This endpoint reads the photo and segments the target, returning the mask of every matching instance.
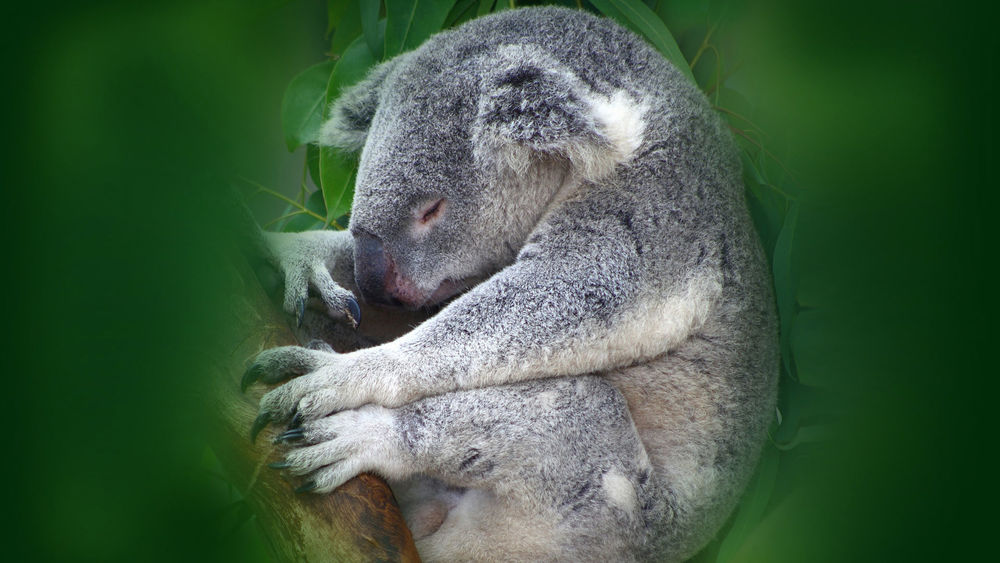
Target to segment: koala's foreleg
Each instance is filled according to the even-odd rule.
[[[360,309],[353,293],[356,289],[354,279],[354,241],[349,232],[325,230],[296,233],[265,233],[265,239],[271,261],[283,271],[285,280],[284,309],[287,313],[295,316],[301,325],[306,306],[310,287],[314,288],[330,316],[346,320],[356,326],[360,318]]]
[[[318,419],[286,432],[279,438],[295,446],[280,466],[295,474],[308,476],[304,490],[329,491],[359,472],[372,471],[398,481],[417,474],[433,477],[450,486],[469,489],[465,496],[451,501],[450,515],[437,532],[421,542],[421,553],[433,559],[466,560],[484,552],[494,559],[501,553],[489,550],[519,548],[540,555],[554,549],[564,557],[578,549],[586,553],[629,552],[663,516],[665,506],[644,448],[637,435],[624,400],[614,387],[597,376],[555,379],[445,394],[393,409],[371,405]],[[533,536],[545,541],[531,546]]]
[[[261,380],[272,384],[302,374],[261,399],[261,416],[271,420],[288,420],[296,410],[305,420],[369,403],[395,407],[422,398],[461,389],[470,389],[540,378],[599,372],[654,358],[686,339],[710,315],[722,288],[718,270],[711,267],[713,254],[710,248],[698,267],[643,254],[642,242],[629,234],[620,218],[609,211],[595,213],[590,202],[579,202],[540,228],[521,251],[516,262],[463,295],[414,330],[387,344],[342,355],[282,348],[265,351],[254,364]],[[609,200],[603,193],[594,199]]]

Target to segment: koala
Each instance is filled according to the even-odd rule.
[[[680,561],[693,555],[710,540],[731,512],[755,465],[775,404],[778,368],[777,321],[766,259],[746,208],[739,160],[729,132],[700,91],[646,42],[610,20],[560,7],[503,11],[435,35],[420,47],[382,63],[331,105],[319,142],[361,153],[349,230],[268,235],[269,246],[285,277],[285,310],[302,318],[309,292],[319,296],[328,314],[353,326],[372,310],[425,310],[429,317],[397,338],[344,354],[323,345],[266,349],[255,359],[243,382],[283,383],[263,396],[253,435],[271,423],[290,423],[277,439],[291,448],[276,467],[305,478],[301,491],[328,492],[362,471],[386,476],[396,493],[421,555],[426,561]]]

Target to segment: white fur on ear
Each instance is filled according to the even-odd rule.
[[[624,163],[630,160],[636,151],[642,144],[645,127],[644,115],[648,107],[633,101],[625,91],[617,91],[609,98],[594,97],[590,102],[594,118],[602,134],[611,142],[614,164]]]
[[[630,160],[642,143],[646,126],[644,116],[648,108],[635,100],[622,89],[607,96],[596,93],[573,72],[536,46],[512,45],[501,48],[487,64],[490,69],[484,83],[487,88],[479,103],[479,117],[473,133],[474,155],[480,165],[499,168],[500,173],[523,174],[541,158],[564,158],[580,179],[596,181],[612,173],[616,166]]]
[[[610,97],[595,95],[587,99],[590,115],[582,116],[592,128],[592,135],[565,138],[550,146],[540,148],[527,144],[494,139],[492,143],[477,144],[476,156],[478,161],[490,160],[515,174],[524,174],[537,159],[539,152],[564,157],[583,180],[596,181],[609,175],[617,165],[628,162],[642,144],[646,126],[644,115],[648,108],[632,99],[625,91],[617,91]],[[491,153],[488,157],[481,153],[491,147]]]

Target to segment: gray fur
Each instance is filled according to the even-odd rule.
[[[426,560],[682,560],[708,542],[729,513],[754,466],[774,404],[777,369],[777,329],[766,263],[745,207],[738,159],[728,133],[701,93],[646,43],[609,20],[560,8],[532,8],[489,16],[432,37],[424,46],[381,65],[333,105],[323,141],[362,151],[350,232],[282,235],[277,252],[289,295],[302,296],[310,282],[334,314],[348,288],[369,300],[418,308],[448,303],[429,319],[394,341],[346,354],[290,347],[265,351],[257,360],[268,382],[305,372],[262,397],[260,409],[278,421],[297,411],[305,422],[306,446],[290,451],[291,471],[314,479],[323,493],[361,471],[376,471],[393,480]],[[332,290],[318,270],[321,265],[341,287]]]

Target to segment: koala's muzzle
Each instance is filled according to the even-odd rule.
[[[386,277],[394,275],[391,259],[387,256],[383,242],[377,237],[362,230],[358,229],[352,231],[355,245],[354,250],[355,280],[364,300],[369,304],[400,305],[398,301],[391,298],[386,291]]]
[[[380,238],[361,229],[355,229],[353,233],[355,245],[355,280],[364,299],[367,303],[409,308],[414,309],[426,304],[429,296],[399,271],[393,259]]]

